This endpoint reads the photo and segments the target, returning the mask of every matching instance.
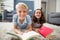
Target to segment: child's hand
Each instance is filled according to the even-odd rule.
[[[29,30],[26,30],[25,33],[29,32]]]
[[[23,32],[20,32],[20,35],[23,35]]]
[[[23,32],[18,32],[18,35],[23,35]]]
[[[39,29],[35,29],[35,30],[37,33]]]

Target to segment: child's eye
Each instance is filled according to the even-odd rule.
[[[41,14],[41,12],[37,12],[37,14]]]
[[[25,13],[27,11],[22,11]]]
[[[18,12],[21,13],[21,11]]]
[[[38,13],[41,14],[41,12]]]

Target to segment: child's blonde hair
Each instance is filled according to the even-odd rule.
[[[24,6],[27,10],[28,8],[28,7],[25,3],[21,2],[15,5],[17,6],[15,7],[16,9],[20,6]]]

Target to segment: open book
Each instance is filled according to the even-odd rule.
[[[23,35],[19,35],[14,33],[6,33],[8,34],[16,36],[18,38],[20,39],[18,40],[33,40],[37,39],[40,40],[41,38],[40,39],[41,35],[40,34],[33,31],[29,31],[31,32],[24,33]]]

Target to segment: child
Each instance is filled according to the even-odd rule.
[[[27,15],[28,7],[25,3],[18,3],[16,6],[16,13],[13,17],[14,29],[15,32],[19,34],[23,34],[25,32],[31,31],[32,29],[32,25],[31,27],[32,22],[30,17],[31,16]]]
[[[37,32],[38,32],[38,30],[43,24],[44,22],[45,24],[45,18],[44,17],[41,9],[36,9],[32,18],[33,26],[33,30]]]

